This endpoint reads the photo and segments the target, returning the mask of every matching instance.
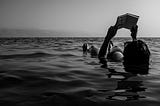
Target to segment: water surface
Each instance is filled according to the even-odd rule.
[[[151,60],[150,65],[149,74],[145,75],[133,75],[124,71],[122,63],[107,62],[110,69],[101,68],[98,59],[89,57],[91,55],[83,55],[81,45],[86,42],[95,45],[99,48],[102,43],[104,38],[0,38],[0,105],[3,106],[9,105],[24,106],[30,106],[34,105],[41,106],[54,106],[86,105],[128,105],[133,106],[137,105],[152,106],[160,106],[160,65],[159,67],[160,59],[160,38],[143,38],[142,40],[147,43],[151,52]],[[123,48],[123,43],[129,38],[116,38],[113,42]]]

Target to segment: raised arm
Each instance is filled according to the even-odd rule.
[[[101,63],[105,62],[103,61],[105,58],[105,57],[109,43],[112,38],[116,35],[118,28],[116,25],[115,26],[111,26],[108,30],[107,34],[104,40],[99,52],[98,57]]]
[[[131,31],[131,36],[133,41],[136,41],[137,40],[137,36],[138,26],[136,24],[135,27],[134,25],[130,31]]]

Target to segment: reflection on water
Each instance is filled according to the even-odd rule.
[[[90,58],[90,55],[84,55],[83,57],[82,44],[86,41],[99,47],[104,39],[90,38],[15,38],[6,39],[0,39],[0,95],[0,106],[56,106],[83,106],[86,104],[93,106],[93,104],[103,106],[115,106],[119,105],[119,101],[122,103],[128,103],[123,105],[135,106],[139,105],[146,106],[159,106],[160,102],[159,94],[160,82],[159,64],[160,62],[160,54],[159,43],[160,39],[145,39],[149,45],[152,54],[151,58],[152,60],[150,69],[149,74],[143,75],[139,75],[143,73],[130,73],[136,70],[135,69],[129,70],[124,70],[122,64],[115,64],[111,62],[107,63],[109,68],[106,69],[107,66],[101,67],[97,58]],[[115,39],[115,43],[122,45],[121,42],[126,41],[123,37],[122,39]],[[140,68],[142,69],[136,72],[145,72],[144,69]]]
[[[133,77],[137,76],[137,74],[142,74],[144,74],[144,72],[143,70],[143,73],[141,73],[141,71],[139,71],[139,73],[136,74],[134,73],[117,72],[113,69],[108,69],[110,73],[106,75],[109,77],[107,78],[112,78],[112,77],[116,78],[117,76],[120,78],[117,78],[117,86],[115,90],[114,89],[114,94],[111,95],[106,98],[106,99],[113,100],[122,100],[127,101],[134,100],[138,100],[142,98],[146,98],[145,97],[144,95],[141,95],[138,93],[144,91],[148,88],[144,87],[142,79],[141,81],[129,80],[127,80]],[[146,73],[148,73],[148,70],[146,70],[145,69]]]

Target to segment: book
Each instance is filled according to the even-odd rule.
[[[126,14],[118,16],[117,20],[117,24],[116,24],[120,30],[120,28],[122,28],[131,29],[132,27],[133,26],[137,24],[139,17],[139,16],[133,14],[127,13]]]

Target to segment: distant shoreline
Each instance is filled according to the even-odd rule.
[[[67,37],[68,36],[63,37],[63,36],[58,37],[52,36],[54,37],[47,36],[49,37],[43,36],[41,36],[37,37],[39,36],[35,37],[37,36],[31,37],[23,37],[25,36],[20,37],[19,36],[15,37],[17,36],[11,37],[7,36],[9,37],[0,37],[0,39],[3,38],[105,38],[103,37],[84,37],[86,36],[78,37],[79,36],[75,37],[69,37],[71,36]],[[158,39],[156,38],[160,39],[160,37],[136,37],[139,39],[152,38],[150,39],[154,38],[153,39],[155,38]],[[125,39],[130,39],[130,37],[115,37],[114,39],[124,38]]]
[[[106,36],[88,36],[90,37],[86,36],[5,36],[0,34],[0,38],[103,38]],[[160,36],[148,37],[138,37],[140,36],[136,37],[139,39],[144,38],[158,38],[159,40]],[[120,37],[119,36],[117,37],[113,37],[116,38],[131,38],[130,36],[128,37],[124,37],[126,36],[122,37],[124,36]]]
[[[0,38],[59,38],[57,37],[61,38],[65,37],[63,38],[104,38],[105,36],[105,34],[99,33],[82,32],[80,31],[67,31],[53,30],[49,30],[33,29],[7,29],[3,28],[5,29],[0,28]],[[138,36],[138,38],[160,38],[160,36],[151,36],[153,37],[147,36]],[[130,36],[116,36],[116,38],[130,38]]]

